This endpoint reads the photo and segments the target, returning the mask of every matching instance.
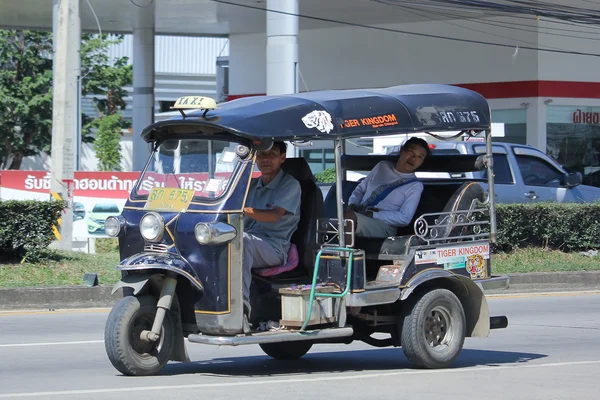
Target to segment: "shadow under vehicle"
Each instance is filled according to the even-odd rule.
[[[506,316],[490,317],[483,289],[508,287],[508,277],[491,275],[490,246],[496,235],[491,144],[488,139],[486,154],[429,157],[421,168],[430,171],[474,171],[487,167],[489,195],[475,181],[459,180],[428,181],[412,224],[388,239],[361,239],[347,234],[352,221],[343,219],[344,204],[356,183],[345,181],[345,170],[369,170],[389,155],[353,156],[344,154],[345,140],[359,137],[428,131],[484,132],[490,140],[490,110],[485,98],[469,90],[445,85],[410,85],[381,89],[312,92],[292,95],[251,97],[217,105],[211,98],[181,97],[174,106],[183,115],[148,126],[142,133],[143,140],[153,144],[152,153],[120,216],[106,219],[105,233],[119,238],[122,278],[114,290],[122,288],[125,295],[109,313],[105,330],[105,345],[108,357],[117,370],[126,375],[148,375],[158,373],[169,360],[189,362],[185,342],[213,345],[259,345],[266,354],[277,359],[299,359],[316,343],[350,343],[357,339],[377,347],[400,346],[415,367],[440,368],[451,366],[463,348],[465,337],[486,337],[491,329],[507,327]],[[252,314],[245,316],[242,298],[243,210],[254,170],[257,151],[269,149],[275,140],[285,140],[303,146],[314,140],[334,140],[337,181],[324,200],[305,159],[289,157],[281,167],[299,181],[302,189],[300,223],[291,240],[297,252],[296,264],[254,270],[251,294]]]

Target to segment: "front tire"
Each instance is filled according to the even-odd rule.
[[[308,341],[297,341],[293,342],[269,343],[259,345],[264,352],[271,357],[278,360],[293,360],[298,359],[305,355],[312,348],[312,343]]]
[[[121,299],[114,307],[109,314],[105,328],[105,346],[108,357],[115,368],[124,375],[137,376],[153,375],[159,372],[168,361],[174,348],[174,326],[168,310],[165,316],[159,340],[155,342],[142,341],[139,336],[143,330],[151,330],[156,313],[157,300],[151,296],[142,296],[138,298],[133,296],[128,296]]]
[[[437,289],[426,293],[416,302],[410,311],[405,317],[402,325],[401,344],[406,357],[413,366],[420,368],[429,368],[433,369],[449,367],[457,358],[463,347],[465,336],[465,317],[463,307],[454,293],[445,289]]]

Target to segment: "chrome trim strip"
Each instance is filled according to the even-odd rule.
[[[311,340],[316,340],[352,336],[354,332],[353,328],[349,327],[342,328],[332,328],[305,332],[293,331],[261,332],[248,335],[224,336],[212,336],[200,334],[189,334],[188,341],[195,343],[218,345],[228,345],[232,346],[254,344],[287,342]]]
[[[377,290],[368,290],[364,292],[356,293],[349,293],[345,298],[346,306],[351,307],[359,307],[393,303],[399,299],[401,292],[399,288],[395,287],[393,288],[389,288]]]

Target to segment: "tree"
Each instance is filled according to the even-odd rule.
[[[12,31],[0,30],[0,164],[3,168],[18,169],[24,157],[37,154],[41,151],[48,151],[51,141],[52,103],[52,45],[51,34],[44,32],[22,31]]]
[[[52,122],[52,34],[48,32],[0,30],[0,165],[9,169],[19,169],[24,157],[50,151]],[[92,128],[99,127],[99,118],[105,115],[115,115],[126,107],[124,98],[127,94],[123,87],[132,82],[132,67],[127,65],[127,57],[114,60],[109,59],[107,52],[109,46],[118,43],[122,40],[122,36],[103,36],[84,34],[82,38],[81,51],[81,79],[82,95],[94,95],[94,102],[98,111],[96,118],[92,118],[82,115],[82,138],[84,142],[94,141],[91,136]],[[119,135],[121,128],[129,128],[128,122],[118,117]],[[113,121],[107,121],[106,126],[114,126]]]
[[[89,117],[84,116],[83,128],[88,134],[93,126],[98,128],[94,145],[99,169],[103,171],[121,170],[120,142],[121,129],[130,128],[130,123],[122,118],[118,113],[126,108],[125,98],[128,92],[123,88],[132,83],[132,66],[128,65],[126,57],[110,61],[108,54],[108,46],[122,42],[123,36],[101,36],[85,34],[82,37],[81,53],[82,69],[82,95],[94,95],[93,99],[99,114],[98,118],[90,121]]]
[[[98,168],[102,171],[117,171],[121,170],[120,140],[121,122],[121,117],[117,114],[105,115],[99,119],[98,129],[94,143],[94,147],[98,161]]]

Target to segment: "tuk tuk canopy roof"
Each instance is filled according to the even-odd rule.
[[[435,84],[416,84],[377,89],[343,90],[328,90],[276,96],[258,96],[243,98],[220,104],[216,110],[186,110],[185,114],[148,126],[142,133],[142,137],[149,142],[163,139],[170,136],[170,132],[177,132],[177,126],[197,126],[199,131],[214,132],[224,131],[247,139],[258,140],[308,140],[312,139],[327,140],[419,132],[438,132],[471,130],[478,131],[490,129],[490,111],[486,99],[476,92],[455,86]]]

